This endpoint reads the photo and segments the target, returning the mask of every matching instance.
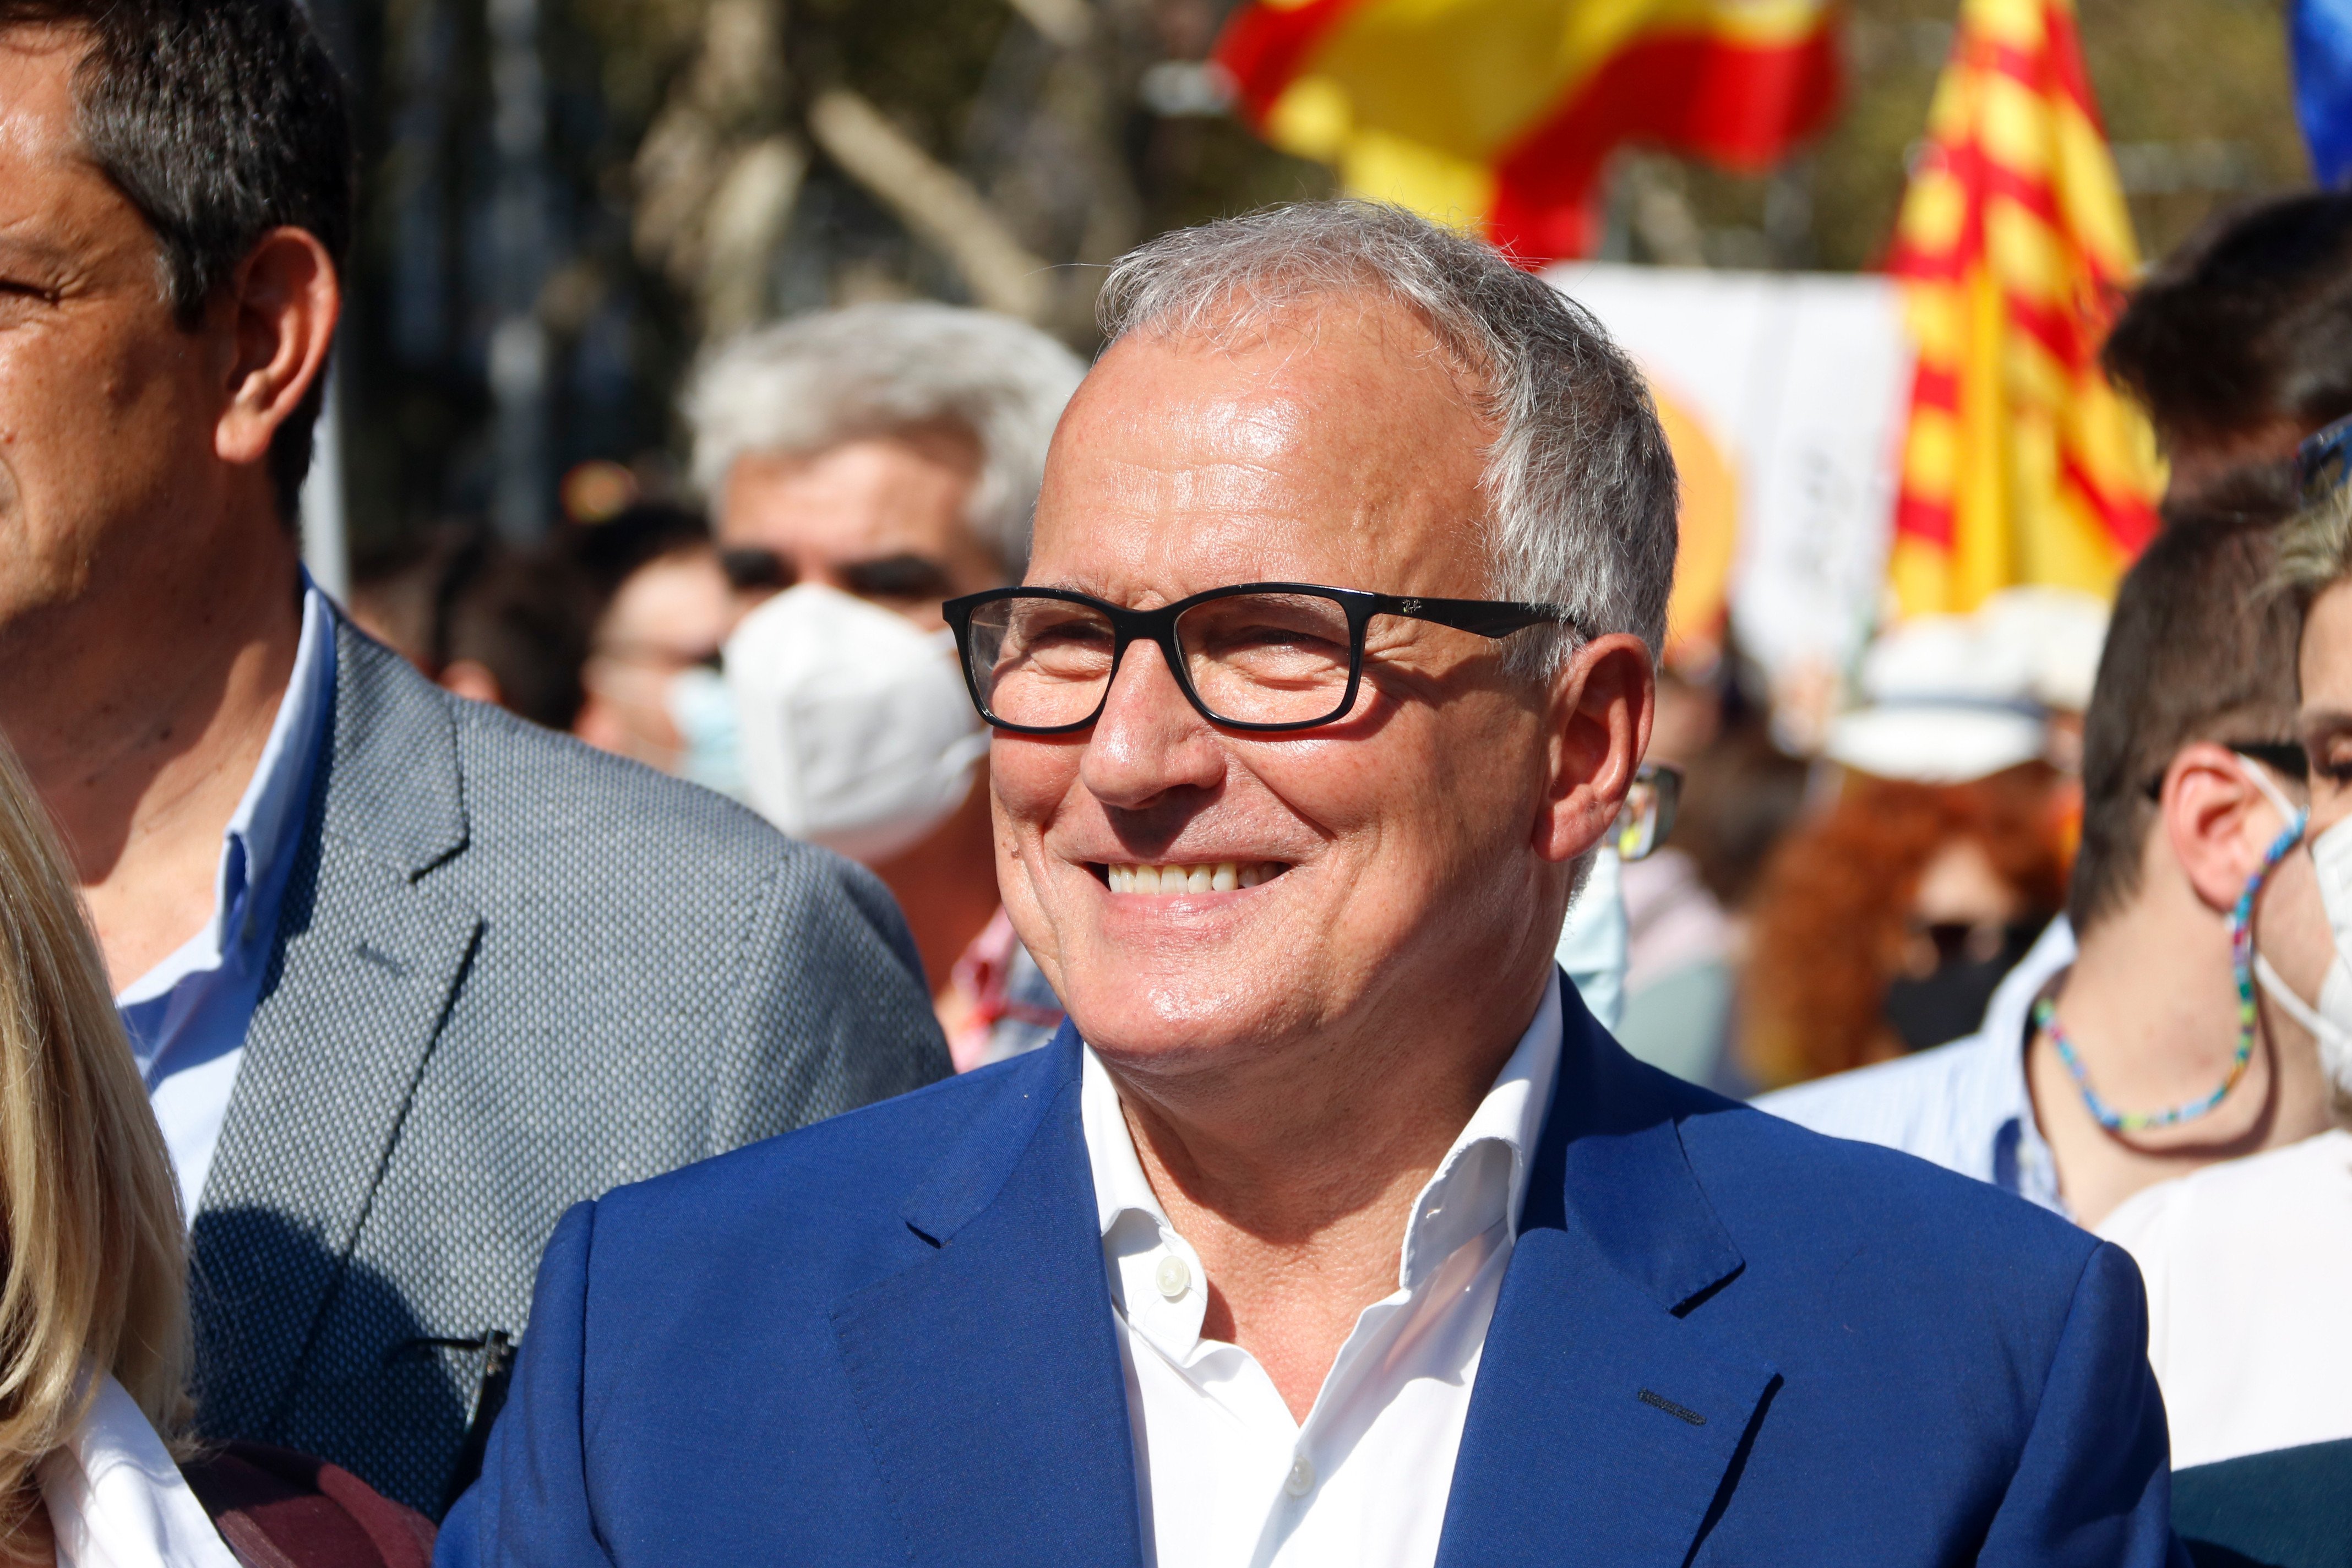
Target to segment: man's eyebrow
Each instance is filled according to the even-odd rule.
[[[2306,708],[2298,716],[2298,727],[2306,736],[2328,732],[2352,727],[2352,712],[2344,710]]]
[[[859,592],[882,595],[924,595],[944,587],[949,574],[943,563],[929,557],[906,551],[839,565],[839,574]]]

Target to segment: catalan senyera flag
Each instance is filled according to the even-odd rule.
[[[1595,196],[1606,154],[1628,139],[1646,142],[1743,170],[1764,169],[1827,118],[1836,97],[1834,0],[1248,0],[1228,23],[1213,56],[1236,81],[1241,114],[1276,147],[1338,166],[1346,189],[1483,231],[1524,265],[1590,254],[1600,237]]]
[[[2106,382],[2095,355],[2124,287],[2138,271],[2137,247],[2081,58],[2072,0],[1963,0],[1953,51],[1931,104],[1927,135],[1901,207],[1888,268],[1902,281],[1917,357],[1890,563],[1890,579],[1901,614],[1967,613],[1995,590],[2020,584],[2053,584],[2112,595],[2120,574],[2157,529],[2163,475],[2145,418]]]

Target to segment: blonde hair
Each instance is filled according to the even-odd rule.
[[[184,1235],[174,1177],[58,841],[12,751],[0,740],[0,1531],[13,1530],[30,1500],[28,1469],[72,1432],[94,1392],[85,1368],[110,1371],[168,1441],[179,1436],[191,1415]]]
[[[2337,483],[2315,500],[2307,501],[2303,510],[2283,525],[2278,538],[2277,583],[2304,608],[2336,582],[2352,574],[2352,484]]]

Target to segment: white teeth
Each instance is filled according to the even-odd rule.
[[[1105,880],[1112,892],[1163,895],[1227,891],[1259,887],[1286,868],[1278,863],[1229,861],[1192,865],[1105,865]]]

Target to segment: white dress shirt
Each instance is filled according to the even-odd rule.
[[[2071,928],[2063,915],[2055,918],[1993,993],[1980,1032],[1952,1043],[1762,1095],[1756,1107],[1830,1136],[1883,1144],[2000,1187],[2072,1219],[2059,1188],[2053,1159],[2039,1128],[2025,1069],[2032,1003],[2049,983],[2072,964],[2076,952]]]
[[[2166,1405],[2175,1468],[2185,1468],[2285,1447],[2352,1437],[2352,1133],[2334,1131],[2281,1148],[2220,1164],[2147,1188],[2118,1206],[2096,1230],[2134,1255],[2147,1286],[2149,1331],[2147,1352]]]
[[[1157,1568],[1425,1568],[1434,1562],[1459,1445],[1493,1307],[1516,1237],[1532,1160],[1558,1075],[1563,1037],[1558,978],[1492,1088],[1420,1194],[1401,1246],[1397,1291],[1361,1311],[1302,1425],[1295,1420],[1269,1375],[1249,1352],[1201,1335],[1206,1303],[1202,1265],[1192,1246],[1174,1231],[1141,1169],[1109,1075],[1089,1047],[1084,1054],[1081,1108],[1127,1385],[1144,1539]]]
[[[214,1527],[161,1439],[131,1397],[110,1376],[102,1380],[85,1417],[68,1440],[41,1459],[35,1472],[55,1535],[58,1568],[238,1568],[237,1560]]]
[[[305,574],[302,626],[291,675],[257,764],[224,833],[213,918],[177,950],[122,990],[115,999],[178,1177],[184,1212],[192,1224],[228,1109],[249,1020],[257,1005],[274,942],[278,905],[306,825],[310,794],[331,709],[335,665],[333,616],[326,599]]]

